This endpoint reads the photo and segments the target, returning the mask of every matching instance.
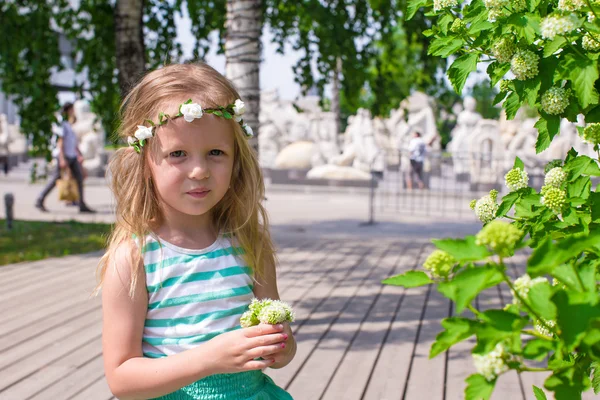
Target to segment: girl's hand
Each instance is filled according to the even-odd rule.
[[[284,328],[282,333],[287,335],[287,339],[282,343],[286,346],[279,351],[267,357],[272,357],[275,361],[271,367],[274,368],[280,368],[286,366],[292,360],[295,355],[296,351],[296,342],[289,324],[288,322],[283,323]]]
[[[229,332],[219,335],[206,343],[211,345],[211,349],[209,354],[210,360],[202,360],[211,362],[214,366],[214,373],[231,373],[268,368],[275,363],[275,357],[285,349],[284,341],[292,334],[288,327],[289,334],[284,332],[284,326],[280,325],[276,325],[260,324],[260,325]]]

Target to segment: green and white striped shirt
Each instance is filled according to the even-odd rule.
[[[161,239],[159,244],[152,236],[148,235],[142,251],[149,302],[143,334],[143,352],[146,357],[157,358],[175,354],[194,347],[222,333],[240,328],[239,318],[247,309],[253,295],[252,269],[245,265],[241,257],[243,250],[239,247],[234,247],[228,238],[220,237],[208,248],[197,250],[187,249],[176,246]]]

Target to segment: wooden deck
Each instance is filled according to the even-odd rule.
[[[283,299],[294,305],[298,318],[294,326],[298,347],[297,355],[290,365],[280,370],[269,370],[268,374],[297,400],[342,399],[390,400],[395,399],[459,400],[464,398],[464,379],[474,371],[469,351],[472,343],[465,343],[432,360],[428,359],[429,348],[440,328],[439,321],[453,312],[450,302],[434,291],[423,288],[409,290],[380,284],[381,279],[417,267],[432,249],[426,242],[411,242],[406,239],[396,240],[321,239],[291,236],[278,239],[280,253],[279,288]],[[3,307],[0,323],[0,399],[66,400],[70,399],[105,400],[113,398],[104,379],[101,354],[101,323],[100,300],[88,298],[94,283],[93,273],[99,254],[92,254],[0,267],[0,303]],[[518,375],[514,372],[501,376],[493,399],[534,400],[531,384],[542,386],[544,377],[534,374]],[[487,292],[478,298],[476,306],[481,309],[498,306],[511,297],[505,287]]]

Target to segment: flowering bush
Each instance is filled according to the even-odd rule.
[[[455,344],[475,335],[477,343],[472,352],[477,373],[467,377],[466,400],[490,399],[499,376],[509,370],[546,372],[549,376],[543,386],[559,400],[581,399],[582,393],[590,389],[600,394],[600,192],[592,180],[600,176],[599,161],[571,150],[564,160],[554,160],[546,165],[544,185],[539,192],[529,186],[529,176],[519,158],[504,178],[508,193],[500,200],[496,191],[471,202],[471,207],[484,226],[478,234],[461,239],[433,240],[437,248],[426,260],[423,271],[413,271],[386,279],[383,283],[411,287],[436,283],[438,291],[455,303],[456,315],[442,321],[443,330],[431,347],[430,358],[442,353]],[[522,105],[527,104],[539,111],[537,153],[546,149],[559,131],[561,117],[575,123],[579,114],[584,114],[586,126],[579,128],[580,136],[600,154],[600,86],[598,64],[600,56],[600,3],[595,0],[474,0],[467,2],[432,0],[410,0],[407,12],[408,19],[421,7],[432,8],[432,28],[424,33],[434,38],[428,52],[433,55],[454,58],[447,74],[456,91],[461,92],[468,76],[482,62],[488,63],[487,72],[493,85],[501,89],[494,102],[502,102],[508,118],[512,119]],[[471,304],[482,290],[505,283],[513,295],[512,301],[501,309],[478,310]],[[507,274],[506,259],[525,247],[533,248],[523,276],[513,279]],[[536,400],[546,399],[546,392],[534,386]],[[475,315],[471,318],[460,315],[467,308]],[[533,362],[543,362],[543,366],[532,367]]]

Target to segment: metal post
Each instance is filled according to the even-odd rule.
[[[14,195],[11,193],[7,193],[4,197],[5,205],[5,209],[6,221],[8,230],[11,230],[13,226],[13,222],[14,216],[13,212],[14,206]]]
[[[369,217],[368,221],[360,224],[360,226],[369,226],[375,224],[374,215],[374,202],[376,182],[376,177],[375,172],[373,168],[374,163],[382,153],[381,149],[374,157],[371,161],[370,166],[370,171],[371,179],[370,183],[369,204]],[[384,171],[386,169],[384,165]]]

